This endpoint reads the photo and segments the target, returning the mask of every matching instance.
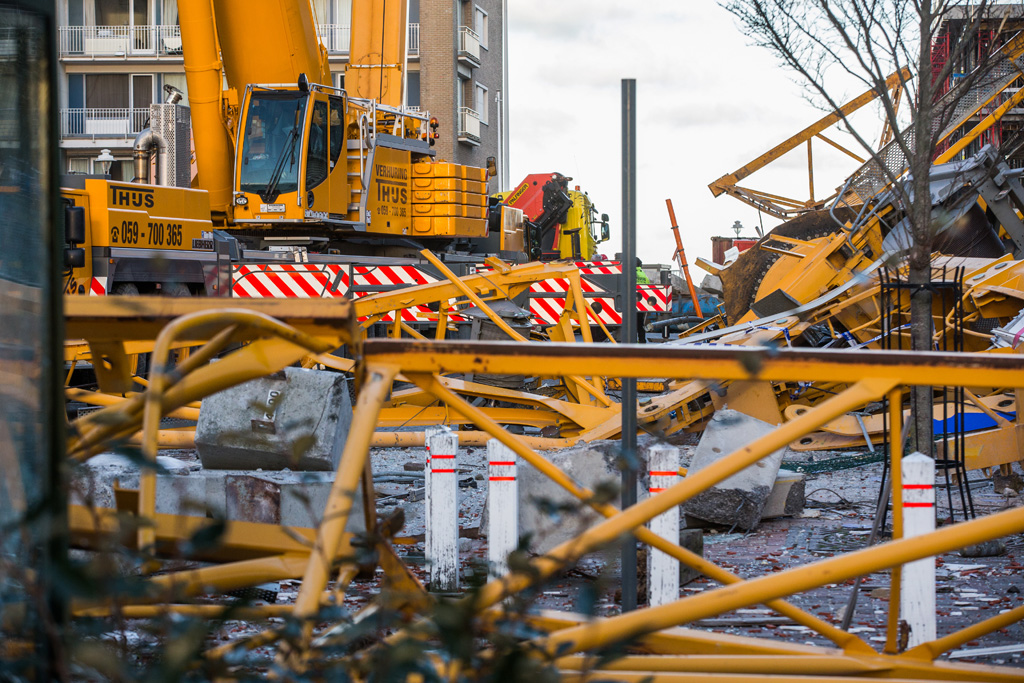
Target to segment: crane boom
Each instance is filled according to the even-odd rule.
[[[352,15],[349,61],[346,71],[345,88],[352,97],[375,100],[384,105],[397,108],[404,104],[404,79],[406,71],[407,11],[407,0],[352,0]]]

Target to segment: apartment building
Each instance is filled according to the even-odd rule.
[[[131,148],[135,135],[145,127],[150,103],[163,100],[165,84],[187,93],[176,0],[61,0],[58,4],[59,87],[61,164],[68,173],[100,173],[97,157],[107,148],[115,159],[109,172],[115,180],[132,179]],[[409,0],[407,105],[428,110],[441,121],[438,157],[459,163],[484,165],[488,157],[495,157],[505,182],[492,181],[493,191],[507,187],[508,132],[504,88],[507,72],[502,0]],[[349,48],[351,0],[313,0],[313,9],[338,88],[344,85],[343,71]]]

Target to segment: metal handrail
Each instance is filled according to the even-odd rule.
[[[179,56],[183,53],[179,25],[143,25],[139,26],[119,25],[84,25],[82,26],[58,26],[58,45],[59,53],[62,58],[75,57],[125,57],[139,56],[146,57]]]
[[[149,108],[61,108],[60,113],[60,138],[116,138],[131,139],[144,128],[149,115]]]

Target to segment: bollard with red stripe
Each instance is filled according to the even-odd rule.
[[[517,456],[513,451],[496,439],[492,439],[487,442],[487,451],[489,466],[488,489],[488,556],[491,577],[500,577],[508,573],[507,557],[518,547],[518,505]]]
[[[426,455],[426,468],[425,506],[426,526],[425,555],[430,568],[429,588],[432,592],[455,592],[459,590],[458,519],[457,450],[458,440],[457,435],[444,425],[425,429]]]
[[[910,627],[908,648],[936,639],[936,573],[934,557],[927,557],[904,565],[901,573],[900,614]],[[902,458],[901,464],[903,496],[903,530],[906,538],[927,534],[935,530],[935,461],[926,455],[916,452]]]
[[[648,548],[648,604],[652,607],[678,601],[680,588],[680,569],[678,560],[654,548]],[[679,479],[680,452],[678,448],[663,444],[656,444],[649,449],[648,461],[649,467],[649,495],[654,496],[677,483]],[[649,524],[650,530],[660,537],[674,543],[679,543],[680,533],[680,511],[678,507],[674,507],[666,512],[652,519]]]

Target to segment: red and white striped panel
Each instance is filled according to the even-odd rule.
[[[351,294],[356,299],[382,292],[389,286],[405,287],[435,282],[436,279],[412,266],[356,266],[352,268],[354,284],[364,291],[349,292],[352,288],[347,270],[343,265],[296,263],[292,264],[252,264],[235,266],[233,270],[233,296],[241,298],[340,298]],[[437,315],[427,306],[421,305],[402,310],[401,319],[406,322],[426,322]],[[394,315],[388,314],[381,318],[381,322],[394,322]],[[453,315],[451,320],[462,320]]]
[[[91,280],[89,294],[91,296],[103,296],[107,295],[107,277],[93,277]]]
[[[234,266],[232,274],[233,282],[232,296],[240,298],[340,298],[346,295],[349,288],[348,275],[341,266],[300,263],[293,264],[251,264]],[[337,280],[337,290],[332,288]]]
[[[601,274],[616,275],[621,274],[621,264],[617,261],[581,261],[574,263],[582,274]]]
[[[554,278],[537,282],[530,286],[530,293],[557,293],[558,297],[530,297],[530,309],[534,324],[541,325],[549,325],[557,322],[565,306],[566,296],[570,286],[567,279]],[[600,320],[606,325],[619,325],[623,322],[621,316],[615,309],[613,299],[595,296],[588,296],[589,293],[600,291],[591,283],[581,277],[581,290]]]
[[[637,285],[637,310],[649,312],[668,312],[671,307],[671,286],[667,285]]]
[[[397,266],[354,266],[354,286],[361,288],[381,288],[374,291],[359,291],[352,294],[356,298],[360,298],[381,292],[390,291],[393,286],[403,287],[434,283],[439,280],[413,265],[401,265]],[[437,322],[437,312],[424,305],[418,305],[401,310],[401,317],[404,322]],[[448,318],[454,322],[463,321],[464,317],[452,315]],[[382,322],[393,322],[393,316],[389,314],[382,318]],[[453,305],[455,300],[449,300],[448,304]]]
[[[668,312],[670,308],[671,287],[656,285],[637,285],[637,311],[650,312]],[[616,309],[614,297],[588,296],[590,292],[600,291],[583,277],[580,284],[585,297],[601,321],[606,325],[622,325],[622,314]],[[556,323],[565,305],[566,296],[557,297],[531,297],[531,312],[535,324],[548,325]],[[552,279],[536,283],[530,287],[530,293],[566,293],[569,288],[568,280],[560,279]]]

